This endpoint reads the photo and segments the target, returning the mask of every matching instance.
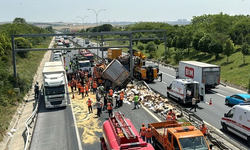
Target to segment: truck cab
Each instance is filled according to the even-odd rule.
[[[82,61],[78,61],[78,68],[82,70],[83,71],[87,70],[89,73],[90,74],[92,74],[91,67],[91,62],[88,60],[84,60]]]

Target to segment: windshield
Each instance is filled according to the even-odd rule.
[[[93,56],[87,56],[86,55],[87,59],[92,60],[93,60]]]
[[[62,86],[54,87],[45,87],[45,95],[52,95],[61,94],[65,94],[65,90],[64,85],[60,85]]]
[[[208,150],[207,144],[203,136],[197,136],[199,137],[183,138],[179,139],[180,144],[183,150]]]
[[[90,62],[83,62],[79,63],[79,65],[81,68],[84,67],[91,67],[91,66]]]

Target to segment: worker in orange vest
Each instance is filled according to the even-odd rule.
[[[177,120],[177,118],[175,114],[176,113],[172,113],[171,117],[172,115],[172,120]]]
[[[203,123],[200,127],[200,131],[205,135],[207,135],[208,131],[208,130],[205,124]]]
[[[77,84],[78,92],[79,90],[79,96],[81,92],[81,90],[80,92],[81,84],[79,81]]]
[[[112,97],[113,96],[113,92],[112,88],[110,88],[109,93],[109,97]]]
[[[107,105],[107,109],[109,114],[109,117],[112,117],[113,105],[110,101]]]
[[[70,83],[71,90],[73,93],[73,85],[74,87],[73,79]]]
[[[168,115],[172,115],[173,112],[171,108],[168,113]]]
[[[81,85],[80,90],[82,94],[82,100],[84,97],[84,87],[82,86]]]
[[[92,102],[90,98],[88,98],[88,101],[86,103],[88,106],[89,113],[93,113],[92,106]]]
[[[124,92],[122,90],[120,93],[120,108],[123,104]]]
[[[140,129],[140,134],[143,140],[144,142],[145,140],[146,132],[146,128],[144,123],[142,123],[142,127]]]
[[[150,125],[148,125],[148,128],[146,130],[146,141],[147,143],[151,143],[152,133]]]
[[[75,88],[76,91],[76,87],[77,83],[75,79],[73,79],[73,85]]]
[[[98,82],[94,81],[92,86],[93,90],[93,94],[96,93],[97,87],[97,83]]]
[[[89,89],[88,85],[85,85],[85,97],[88,96],[89,96],[88,93]]]
[[[167,115],[166,120],[167,121],[171,121],[172,120],[172,116],[171,115]]]

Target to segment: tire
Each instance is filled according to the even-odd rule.
[[[223,131],[228,132],[227,126],[224,122],[222,125],[222,127]]]
[[[228,99],[225,100],[225,105],[230,105]]]
[[[250,146],[250,137],[248,137],[247,140],[248,145]]]

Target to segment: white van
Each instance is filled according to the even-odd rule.
[[[221,124],[224,131],[229,131],[237,135],[246,140],[247,140],[249,147],[250,145],[250,104],[241,104],[233,106],[231,110],[229,110],[229,112],[224,114],[224,115],[221,119]]]
[[[199,85],[199,82],[194,81],[190,79],[174,79],[172,83],[167,87],[167,97],[170,98],[170,97],[176,100],[178,100],[179,104],[191,104],[192,102],[192,98],[194,97],[198,98],[198,93],[199,93],[198,89]]]

